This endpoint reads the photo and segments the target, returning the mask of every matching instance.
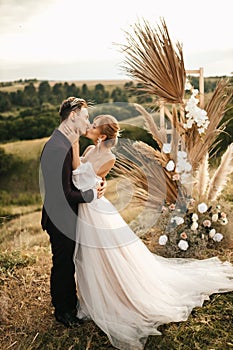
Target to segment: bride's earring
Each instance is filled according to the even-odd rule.
[[[97,140],[97,147],[98,153],[100,151],[100,147],[102,140],[103,139],[99,138]]]

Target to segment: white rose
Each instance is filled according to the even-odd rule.
[[[167,143],[164,143],[162,148],[162,152],[163,152],[167,154],[171,152],[171,144]]]
[[[198,128],[199,135],[200,134],[201,134],[205,133],[205,129],[203,128]]]
[[[183,184],[187,186],[192,186],[193,182],[193,179],[191,174],[189,173],[182,173],[180,177],[180,182]]]
[[[198,220],[198,216],[195,212],[192,216],[192,221],[197,221]]]
[[[173,160],[171,160],[167,163],[166,168],[166,170],[171,171],[173,171],[175,167],[175,164]]]
[[[199,93],[199,90],[197,89],[193,89],[192,93],[194,97],[195,96]]]
[[[219,242],[223,239],[223,235],[220,233],[216,233],[213,238],[213,239],[215,242]]]
[[[163,234],[165,235],[161,235],[159,238],[159,244],[162,245],[166,245],[166,244],[168,240],[168,239],[167,235]]]
[[[192,128],[192,127],[194,123],[193,119],[188,119],[186,124],[186,128],[188,128],[188,129]]]
[[[191,90],[192,88],[192,87],[191,83],[187,80],[185,83],[185,90]]]
[[[228,223],[228,219],[226,218],[222,218],[220,221],[221,225],[227,225]]]
[[[184,219],[183,218],[178,216],[175,216],[171,218],[171,223],[175,222],[177,225],[183,224],[184,223]]]
[[[186,162],[185,165],[185,170],[186,172],[190,172],[192,169],[192,165],[188,162]]]
[[[191,226],[191,230],[194,231],[198,228],[198,223],[195,221],[194,221]]]
[[[178,158],[187,158],[187,152],[183,151],[178,151]]]
[[[176,221],[177,225],[180,225],[184,223],[184,219],[182,217],[176,216]]]
[[[178,246],[181,250],[186,251],[187,250],[189,246],[187,241],[183,240],[181,240],[178,242]]]
[[[200,203],[198,206],[198,211],[201,213],[205,213],[207,211],[208,207],[206,204],[207,203],[202,202],[204,203]]]
[[[216,230],[215,229],[211,229],[209,232],[209,237],[212,238],[215,236],[216,232]]]
[[[213,214],[212,216],[212,220],[213,222],[217,222],[218,220],[218,214]]]

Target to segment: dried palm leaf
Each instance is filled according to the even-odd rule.
[[[150,146],[147,145],[143,150],[143,142],[136,142],[136,147],[133,147],[130,142],[125,142],[120,151],[117,151],[117,160],[114,167],[113,172],[114,175],[128,180],[132,183],[136,190],[134,194],[134,204],[140,205],[145,204],[149,207],[153,208],[157,208],[162,205],[165,201],[172,203],[176,202],[178,192],[176,183],[171,181],[171,179],[156,158],[152,159],[152,151]],[[139,151],[139,147],[142,151]]]
[[[127,159],[119,155],[114,167],[111,172],[115,176],[119,178],[128,181],[123,182],[124,186],[123,190],[131,195],[132,189],[127,185],[129,180],[134,189],[133,192],[132,201],[134,205],[139,205],[139,206],[143,204],[147,201],[148,197],[148,186],[146,178],[144,172],[134,163],[128,159]],[[155,205],[156,207],[156,202]]]
[[[133,33],[126,32],[126,38],[129,45],[121,45],[126,57],[123,68],[130,76],[134,78],[140,83],[142,83],[142,88],[136,88],[148,94],[157,96],[166,102],[183,104],[185,80],[186,80],[186,74],[184,66],[182,47],[180,43],[177,43],[174,47],[171,41],[165,21],[161,18],[161,24],[157,29],[152,27],[144,18],[141,23],[136,23],[133,28]]]
[[[133,143],[133,148],[139,153],[136,153],[142,155],[146,166],[148,167],[148,160],[150,161],[149,165],[154,172],[155,164],[156,160],[156,167],[158,163],[163,172],[164,173],[160,173],[160,181],[165,180],[166,184],[166,193],[167,191],[166,202],[169,203],[176,203],[178,204],[183,201],[184,196],[186,191],[185,187],[181,188],[180,184],[173,180],[174,172],[167,171],[166,166],[170,158],[169,154],[166,154],[153,149],[152,147],[141,141],[137,141]],[[154,163],[154,168],[152,167]]]
[[[155,160],[159,162],[159,164],[163,167],[165,167],[170,159],[168,155],[157,150],[156,150],[142,141],[137,141],[133,144],[133,148],[149,159]]]
[[[231,143],[223,155],[221,159],[221,162],[210,181],[209,186],[207,192],[207,200],[211,201],[216,200],[219,195],[220,195],[223,188],[226,184],[228,179],[228,175],[232,173],[233,169],[233,143]]]

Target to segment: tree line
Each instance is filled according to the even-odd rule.
[[[139,115],[135,109],[132,102],[136,102],[145,106],[150,106],[154,109],[155,104],[151,96],[146,95],[138,91],[141,84],[136,84],[131,81],[125,83],[122,89],[118,85],[110,91],[102,84],[97,84],[91,88],[85,83],[80,87],[73,83],[56,83],[52,86],[48,81],[43,81],[38,84],[37,79],[25,81],[18,81],[25,84],[24,88],[16,91],[0,91],[0,142],[6,142],[12,140],[35,139],[49,136],[59,123],[58,109],[61,101],[69,96],[79,96],[94,104],[94,108],[90,110],[90,115],[92,119],[98,114],[112,114],[120,121]],[[232,119],[227,127],[228,136],[224,135],[223,140],[223,148],[230,142],[233,129]],[[209,91],[214,89],[219,78],[205,79],[205,90]],[[192,77],[191,82],[194,87],[198,88],[199,81],[198,77]],[[224,121],[232,118],[232,109],[225,116]],[[7,83],[1,83],[1,87],[11,86]]]
[[[137,83],[132,90],[134,84],[132,82],[126,83],[123,88],[117,87],[114,88],[111,93],[107,90],[106,90],[104,85],[100,83],[95,85],[93,89],[89,88],[87,84],[84,84],[80,87],[73,83],[55,83],[52,87],[48,81],[42,81],[36,89],[34,82],[30,81],[27,85],[25,85],[23,90],[19,89],[11,92],[0,91],[0,112],[8,112],[17,107],[37,107],[43,105],[45,102],[55,106],[60,104],[63,99],[67,98],[67,96],[79,96],[95,104],[100,104],[110,102],[129,102],[132,96],[135,96],[135,102],[140,103],[152,101],[150,97],[137,93]],[[9,86],[5,84],[1,86]]]
[[[84,84],[80,87],[73,83],[55,83],[52,87],[47,80],[40,82],[38,87],[35,87],[36,79],[31,80],[25,80],[26,84],[23,90],[19,89],[11,92],[5,91],[0,91],[0,112],[8,112],[17,107],[37,107],[43,105],[45,102],[55,106],[60,104],[63,99],[67,98],[67,96],[79,96],[96,104],[101,104],[109,102],[131,102],[133,97],[134,102],[142,104],[152,102],[152,96],[147,96],[137,90],[141,87],[140,83],[135,84],[131,81],[124,84],[123,88],[117,87],[114,88],[111,93],[107,90],[106,90],[104,85],[100,83],[95,85],[93,89],[89,88],[87,84]],[[213,91],[219,78],[206,79],[205,84],[205,92]],[[197,77],[191,77],[191,81],[195,88],[198,88],[199,81]],[[13,82],[1,82],[0,87],[12,86]],[[22,79],[18,82],[22,83]]]

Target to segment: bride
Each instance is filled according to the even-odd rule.
[[[106,334],[114,347],[125,350],[136,350],[143,349],[149,335],[161,334],[158,329],[160,325],[171,322],[186,321],[194,307],[202,306],[211,294],[233,291],[233,266],[228,262],[223,263],[216,257],[204,260],[186,259],[168,259],[151,253],[141,240],[135,235],[114,207],[106,198],[102,197],[89,203],[79,204],[78,220],[76,236],[76,247],[74,257],[80,302],[78,317],[84,319],[92,319]],[[96,143],[88,147],[80,159],[78,142],[73,145],[73,183],[79,189],[84,190],[88,188],[97,186],[109,172],[115,163],[115,156],[110,149],[116,145],[119,126],[117,120],[109,115],[102,115],[95,118],[93,123],[85,135]]]

